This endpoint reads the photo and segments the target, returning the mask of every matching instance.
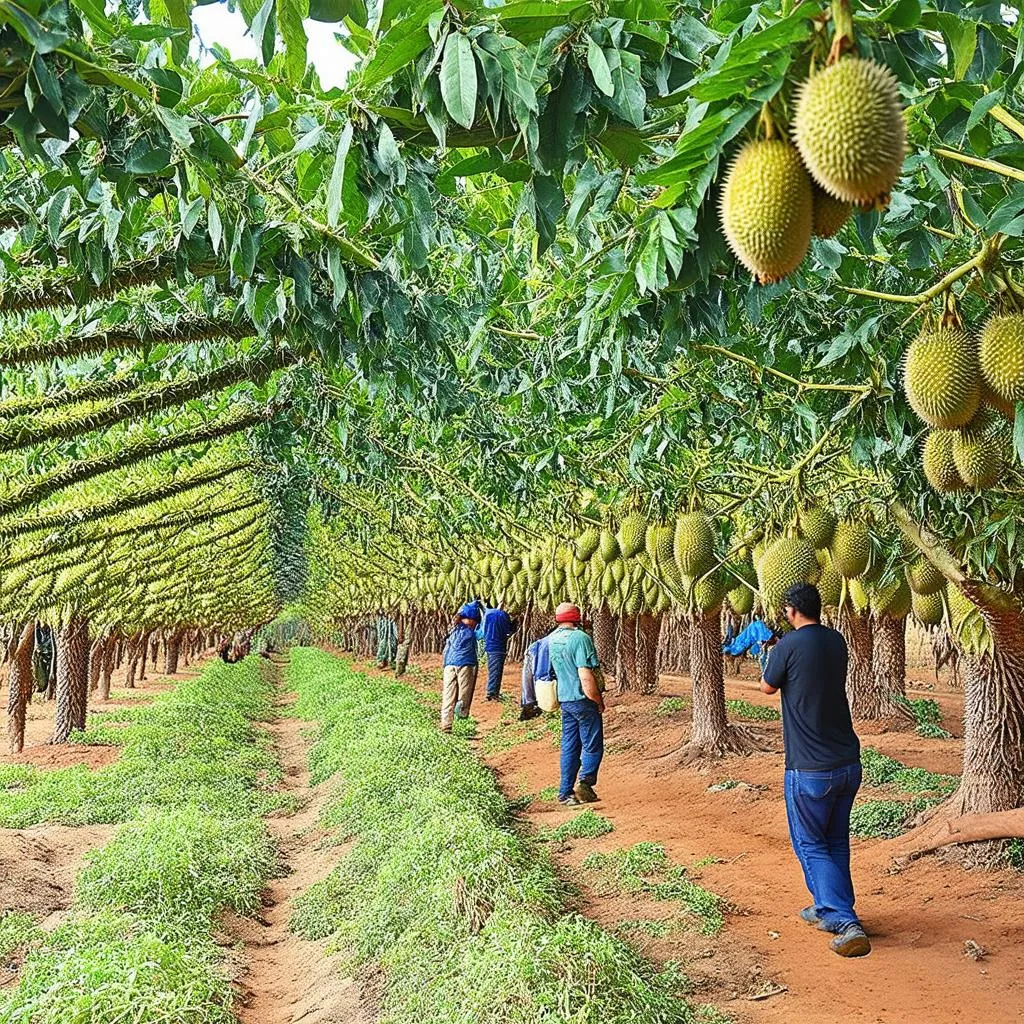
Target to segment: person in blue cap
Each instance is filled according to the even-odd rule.
[[[499,597],[494,608],[487,609],[483,614],[482,631],[485,651],[487,659],[487,685],[486,700],[491,701],[499,701],[501,682],[506,658],[509,639],[518,629],[518,623],[503,609],[503,601]]]
[[[480,619],[480,614],[476,602],[463,604],[458,611],[444,647],[444,660],[441,711],[441,728],[443,732],[451,733],[454,717],[467,718],[471,707],[478,669],[476,629]]]

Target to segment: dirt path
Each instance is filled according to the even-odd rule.
[[[311,787],[307,765],[307,745],[302,735],[305,723],[283,716],[269,726],[285,777],[281,788],[300,801],[297,813],[272,817],[268,822],[280,850],[281,876],[272,880],[264,894],[264,913],[260,919],[234,918],[225,924],[231,936],[244,942],[247,969],[241,980],[237,1014],[242,1024],[369,1024],[372,1018],[362,1003],[359,984],[341,975],[337,961],[326,952],[327,942],[312,942],[294,935],[289,929],[294,897],[329,874],[338,857],[338,849],[320,849],[325,834],[317,824],[327,794],[324,787]],[[285,708],[290,701],[285,696],[278,705]]]
[[[879,840],[854,841],[853,862],[859,909],[875,945],[870,958],[847,962],[828,951],[826,936],[799,921],[794,915],[809,901],[800,870],[790,848],[782,795],[783,759],[779,752],[732,758],[702,768],[681,766],[660,756],[679,746],[689,726],[686,713],[660,717],[654,711],[668,695],[688,695],[687,681],[666,676],[654,697],[610,698],[606,726],[606,757],[598,790],[603,800],[594,808],[614,824],[614,832],[600,838],[575,841],[551,852],[567,876],[584,887],[582,911],[611,930],[626,920],[666,917],[667,910],[625,897],[600,897],[587,889],[582,861],[589,852],[617,850],[641,841],[660,842],[675,862],[690,866],[713,857],[692,876],[736,906],[719,937],[710,938],[685,932],[658,939],[629,937],[655,959],[679,959],[694,982],[696,1000],[713,1002],[743,1024],[790,1024],[793,1020],[825,1024],[1021,1024],[1024,1020],[1024,876],[1015,871],[969,873],[930,857],[892,875],[887,847]],[[548,736],[499,750],[490,734],[510,727],[500,720],[501,706],[480,701],[472,707],[480,728],[475,744],[509,796],[534,796],[524,816],[535,827],[548,828],[565,820],[569,812],[536,796],[558,781],[558,751]],[[945,771],[959,771],[960,740],[925,740],[912,733],[862,733],[862,741],[910,764]],[[771,704],[748,680],[729,680],[727,696]],[[507,666],[503,691],[518,698],[518,665]],[[969,939],[989,952],[980,962],[963,955]],[[708,787],[728,779],[754,786],[709,793]],[[942,697],[943,709],[955,727],[957,696]],[[780,749],[777,722],[757,726]],[[765,1000],[751,998],[772,987],[785,989]],[[433,672],[434,660],[423,658],[418,665]]]

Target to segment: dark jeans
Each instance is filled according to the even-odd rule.
[[[499,695],[506,656],[506,651],[493,651],[489,650],[486,652],[487,658],[487,688],[486,692],[488,697],[495,697]]]
[[[837,932],[858,921],[854,908],[855,899],[850,870],[850,814],[862,777],[861,764],[857,763],[826,771],[785,770],[785,801],[792,845],[802,867],[815,910],[827,930]]]
[[[586,698],[561,703],[562,728],[561,747],[561,775],[559,800],[572,794],[578,777],[592,785],[596,784],[599,767],[603,756],[603,721],[594,702]]]

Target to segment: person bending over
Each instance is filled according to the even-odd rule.
[[[520,721],[527,721],[542,714],[537,702],[536,685],[537,681],[551,681],[551,667],[547,636],[537,640],[527,648],[522,667],[521,688],[521,704]]]
[[[846,691],[848,649],[840,632],[820,624],[821,600],[817,587],[800,583],[788,589],[784,601],[784,616],[793,629],[778,640],[766,661],[761,688],[767,695],[781,691],[785,768],[784,791],[791,841],[814,902],[799,913],[803,920],[835,935],[830,948],[843,957],[865,956],[871,949],[869,940],[854,909],[855,898],[850,869],[850,814],[862,777],[859,740],[854,731]]]

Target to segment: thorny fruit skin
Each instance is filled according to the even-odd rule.
[[[680,571],[685,576],[696,577],[705,572],[712,563],[714,555],[714,536],[711,522],[707,515],[701,512],[694,512],[680,515],[676,522],[674,536],[674,557]]]
[[[811,181],[795,149],[785,139],[752,141],[741,149],[730,168],[722,192],[720,207],[722,228],[728,243],[734,254],[762,285],[781,281],[800,265],[809,249],[813,219],[813,202]]]
[[[813,236],[819,238],[826,239],[834,237],[848,221],[852,214],[853,206],[850,202],[834,197],[815,183],[813,189]]]
[[[889,195],[900,174],[906,150],[906,135],[897,81],[888,69],[872,61],[854,57],[847,57],[815,74],[801,85],[793,125],[794,141],[814,181],[824,190],[839,199],[866,208],[887,204]]]
[[[964,490],[966,486],[960,475],[953,457],[953,444],[957,434],[956,430],[937,429],[929,432],[923,445],[922,456],[923,469],[930,485],[939,493],[953,493]]]
[[[847,520],[838,524],[830,550],[834,566],[843,577],[850,579],[860,576],[868,567],[871,554],[870,538],[867,528],[863,523]]]
[[[813,547],[805,540],[798,538],[780,538],[771,543],[765,550],[758,563],[759,587],[765,607],[774,610],[780,609],[787,590],[795,584],[807,582],[820,574],[820,567]]]
[[[966,333],[956,328],[939,327],[933,330],[926,330],[913,341],[907,351],[904,367],[904,387],[907,400],[919,417],[932,427],[950,429],[967,425],[978,410],[981,393],[976,345]]]
[[[980,366],[984,381],[1003,403],[1014,403],[1024,400],[1024,314],[1014,313],[1006,315],[994,315],[987,321],[980,335],[979,356]]]

